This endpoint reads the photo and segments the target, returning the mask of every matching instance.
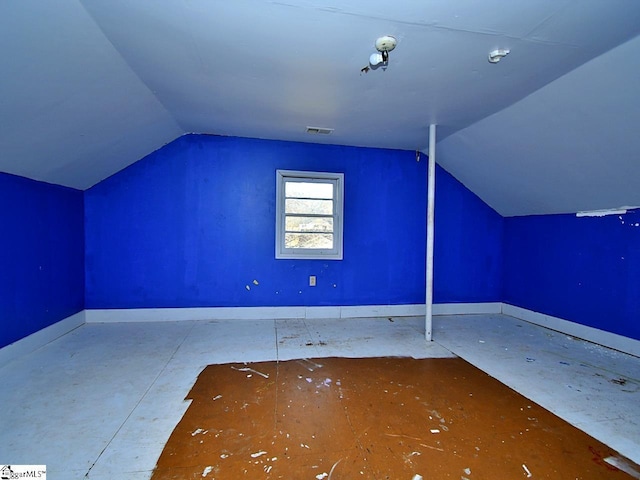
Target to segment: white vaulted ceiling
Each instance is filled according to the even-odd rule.
[[[0,81],[0,171],[85,189],[186,132],[414,150],[426,150],[429,123],[438,123],[438,162],[502,215],[565,212],[640,204],[640,190],[633,184],[640,174],[640,136],[634,133],[640,119],[640,34],[640,3],[635,0],[530,0],[517,2],[460,0],[343,0],[236,1],[186,0],[58,0],[5,0],[0,3],[0,43],[3,47]],[[387,68],[362,73],[378,36],[392,34],[399,40]],[[499,64],[489,64],[486,54],[496,48],[512,50]],[[331,136],[312,136],[304,132],[306,125],[333,128]]]

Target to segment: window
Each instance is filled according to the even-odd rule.
[[[277,170],[276,259],[328,259],[341,260],[343,256],[343,220],[343,193],[344,173],[309,172]]]

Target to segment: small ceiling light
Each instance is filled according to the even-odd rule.
[[[375,47],[378,53],[374,53],[370,56],[369,61],[370,66],[374,69],[382,65],[384,69],[388,65],[389,53],[396,48],[397,42],[396,38],[392,36],[387,35],[381,37],[377,39],[375,43]]]
[[[504,57],[510,53],[510,49],[497,49],[492,51],[491,51],[488,56],[488,61],[491,63],[497,63]]]

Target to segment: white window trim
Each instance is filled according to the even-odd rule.
[[[276,170],[276,236],[275,259],[310,259],[343,260],[343,218],[344,174],[338,173],[281,170]],[[334,203],[334,249],[297,249],[285,248],[284,244],[285,232],[285,215],[284,211],[285,201],[285,192],[284,185],[286,180],[291,178],[317,180],[330,180],[335,182]]]

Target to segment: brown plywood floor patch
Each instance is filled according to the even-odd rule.
[[[172,434],[159,459],[152,479],[201,479],[274,478],[322,480],[355,479],[514,479],[525,478],[570,479],[629,479],[633,477],[606,462],[607,457],[619,458],[616,452],[459,358],[436,359],[380,358],[358,359],[324,358],[247,364],[210,365],[202,371],[188,397],[192,403]]]

